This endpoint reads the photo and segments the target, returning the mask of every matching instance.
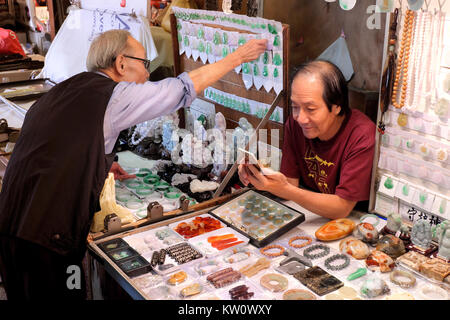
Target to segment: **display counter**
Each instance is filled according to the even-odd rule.
[[[221,205],[186,214],[90,242],[89,252],[106,271],[133,299],[144,300],[208,300],[213,299],[226,300],[239,299],[274,300],[292,299],[309,300],[414,299],[448,299],[449,288],[448,277],[450,270],[446,271],[447,277],[442,281],[413,269],[398,257],[392,266],[387,259],[375,267],[368,262],[378,259],[374,253],[378,247],[367,245],[372,255],[358,260],[347,252],[340,252],[342,239],[350,239],[351,234],[334,241],[319,241],[314,233],[329,221],[306,210],[291,201],[282,201],[283,204],[299,212],[306,219],[263,246],[253,241],[251,233],[240,232],[225,220],[218,219],[214,214],[219,209],[234,203],[236,199],[252,195],[247,192]],[[216,219],[222,228],[185,238],[182,227],[193,224],[195,218]],[[356,227],[369,224],[375,226],[381,238],[387,220],[355,211],[348,217]],[[225,243],[238,243],[227,248]],[[224,250],[214,250],[222,245]],[[401,254],[408,258],[411,253]],[[172,264],[171,268],[160,268]],[[244,212],[246,203],[242,203]],[[165,260],[161,265],[159,259]]]

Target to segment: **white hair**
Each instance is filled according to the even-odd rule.
[[[128,38],[132,36],[128,31],[124,30],[110,30],[102,33],[94,39],[90,47],[87,58],[86,62],[86,66],[88,71],[93,72],[97,71],[101,69],[107,69],[113,66],[115,58],[124,51],[127,47],[128,43],[127,44]]]

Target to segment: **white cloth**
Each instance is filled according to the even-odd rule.
[[[349,51],[344,37],[341,36],[323,52],[321,54],[317,59],[324,60],[331,62],[337,66],[345,77],[346,81],[349,81],[354,73],[354,71]]]
[[[140,16],[136,19],[129,16],[98,10],[93,11],[83,9],[71,10],[52,43],[45,58],[45,64],[38,78],[48,78],[58,83],[63,81],[80,72],[86,71],[86,60],[91,43],[96,36],[101,33],[113,29],[121,29],[128,30],[135,39],[141,42],[147,53],[147,59],[154,60],[158,55],[150,30],[149,23],[145,17]]]

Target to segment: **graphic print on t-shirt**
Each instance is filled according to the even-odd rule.
[[[328,187],[327,180],[328,176],[326,170],[330,167],[335,165],[334,163],[326,161],[327,160],[322,159],[316,154],[312,151],[309,145],[305,153],[304,159],[307,165],[308,171],[308,177],[311,177],[321,192],[321,193],[325,193],[330,194],[332,193]]]

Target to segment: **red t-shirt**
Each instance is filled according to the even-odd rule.
[[[299,124],[290,116],[285,124],[285,131],[281,167],[280,171],[289,178],[298,178],[300,185],[317,192],[337,195],[344,199],[351,201],[363,201],[369,199],[372,167],[375,148],[375,142],[376,126],[367,116],[358,110],[352,109],[351,114],[346,117],[336,135],[328,141],[321,141],[317,139],[306,139]]]

